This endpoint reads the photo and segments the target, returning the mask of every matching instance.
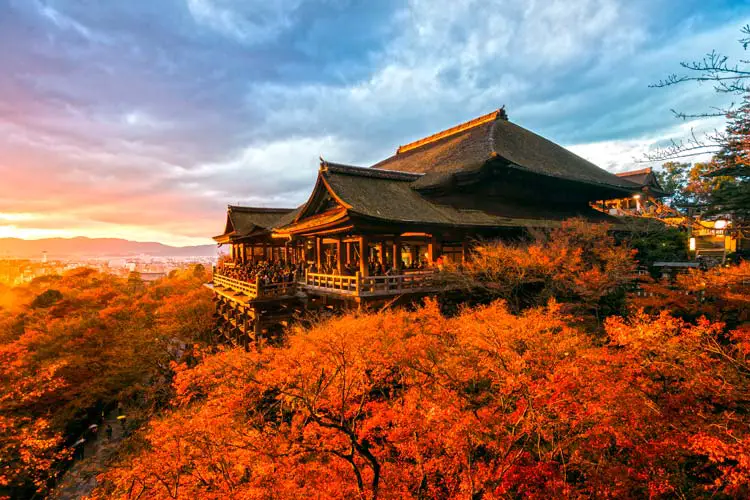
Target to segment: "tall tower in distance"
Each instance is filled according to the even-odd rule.
[[[48,258],[47,251],[45,250],[41,253],[43,253],[42,259],[42,263],[45,264],[48,262]]]

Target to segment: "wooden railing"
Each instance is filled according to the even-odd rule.
[[[262,299],[280,297],[292,295],[296,292],[297,283],[293,282],[283,282],[263,284],[258,280],[254,282],[249,282],[232,278],[222,275],[218,271],[213,274],[213,282],[214,284],[241,294],[253,299]]]
[[[248,296],[254,298],[258,297],[258,283],[253,283],[227,277],[217,273],[213,274],[213,280],[214,284]]]
[[[425,290],[435,287],[435,272],[420,272],[400,275],[363,277],[361,278],[360,295],[382,295],[406,293]]]
[[[404,274],[389,276],[362,276],[358,273],[354,276],[335,275],[307,272],[300,283],[307,290],[313,292],[317,291],[352,296],[375,296],[396,295],[430,290],[436,288],[435,271],[421,271]],[[218,269],[213,275],[213,281],[214,285],[245,296],[253,300],[260,299],[269,299],[294,295],[296,293],[298,284],[294,282],[284,282],[264,284],[259,281],[249,282],[223,276]]]
[[[358,273],[354,276],[349,276],[313,273],[306,273],[303,283],[307,289],[346,295],[361,296],[395,295],[428,290],[436,287],[435,279],[436,273],[432,271],[423,271],[390,276],[362,276]]]
[[[307,288],[320,289],[325,289],[325,291],[333,291],[339,293],[353,295],[358,295],[359,275],[353,276],[333,275],[307,272],[305,275],[304,284]]]

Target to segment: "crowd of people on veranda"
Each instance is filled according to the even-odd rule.
[[[377,260],[370,260],[368,263],[368,274],[371,276],[387,276],[399,274],[404,271],[416,271],[426,269],[426,265],[422,262],[413,262],[409,265],[406,265],[402,262],[398,269],[388,263],[384,263]],[[336,265],[322,263],[319,270],[314,263],[309,266],[308,270],[314,273],[318,272],[322,274],[328,274],[335,275],[340,274],[346,276],[355,276],[360,269],[358,263],[350,262],[343,266],[341,273],[339,273]]]
[[[303,277],[305,270],[314,273],[349,276],[355,276],[359,269],[358,263],[351,262],[344,265],[340,274],[335,264],[321,263],[320,269],[315,263],[306,265],[278,262],[259,261],[251,263],[220,264],[219,268],[223,276],[247,282],[254,282],[258,280],[262,284],[293,282]],[[398,269],[378,260],[369,260],[368,265],[368,272],[370,276],[391,276],[405,272],[422,270],[427,268],[426,262],[418,261],[413,261],[410,265],[406,265],[402,262]],[[441,266],[440,258],[435,265]]]
[[[221,266],[221,273],[230,278],[248,282],[255,282],[257,279],[261,284],[282,283],[290,283],[296,281],[300,276],[303,271],[302,267],[291,263],[260,261],[253,263],[238,263],[233,266]]]

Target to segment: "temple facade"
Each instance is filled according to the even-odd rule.
[[[479,240],[519,237],[531,228],[552,228],[573,217],[619,226],[619,219],[600,209],[602,200],[631,199],[644,193],[643,186],[627,178],[611,174],[558,145],[509,121],[502,109],[400,147],[394,155],[370,166],[344,165],[321,160],[317,179],[306,202],[297,208],[276,209],[229,206],[224,233],[214,238],[219,244],[231,246],[230,255],[217,266],[213,280],[224,336],[244,341],[262,336],[264,315],[278,319],[293,314],[294,303],[311,302],[356,304],[398,296],[435,292],[434,273],[447,263],[460,263],[470,257],[472,245]]]

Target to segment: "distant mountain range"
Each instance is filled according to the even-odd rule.
[[[26,240],[15,238],[0,238],[0,258],[41,258],[45,250],[49,259],[79,257],[122,257],[142,255],[165,257],[209,257],[217,255],[217,248],[214,244],[182,247],[176,247],[154,242],[137,242],[123,239],[111,238],[95,238],[77,237],[75,238],[54,238],[34,240]]]

